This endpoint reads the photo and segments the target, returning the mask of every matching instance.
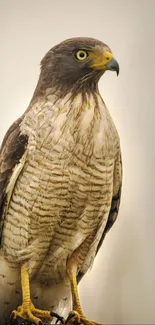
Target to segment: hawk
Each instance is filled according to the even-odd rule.
[[[61,43],[52,48],[41,61],[41,70],[39,80],[28,108],[20,118],[14,122],[7,132],[2,143],[0,154],[0,235],[1,242],[0,255],[0,325],[4,325],[12,311],[12,319],[19,318],[26,319],[36,324],[42,324],[43,320],[52,321],[53,311],[60,314],[71,311],[65,323],[75,321],[87,325],[96,323],[87,319],[83,313],[78,294],[77,285],[92,264],[106,234],[112,226],[116,219],[119,207],[122,181],[122,171],[120,141],[116,128],[108,110],[98,90],[98,81],[107,69],[119,73],[119,66],[108,46],[100,41],[90,38],[72,38]]]

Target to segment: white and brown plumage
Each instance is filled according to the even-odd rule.
[[[0,153],[0,200],[1,214],[0,287],[0,325],[4,325],[12,310],[22,303],[21,293],[20,272],[22,276],[23,299],[28,300],[28,283],[30,277],[31,298],[35,307],[27,300],[27,310],[18,309],[23,317],[32,320],[38,324],[43,315],[36,311],[34,307],[56,311],[61,315],[65,306],[70,310],[71,292],[73,303],[72,308],[78,312],[81,319],[86,325],[90,322],[83,316],[76,291],[76,277],[78,282],[91,266],[106,234],[113,224],[117,216],[120,200],[122,177],[121,157],[119,136],[111,117],[99,93],[97,84],[100,77],[107,70],[115,70],[118,75],[119,69],[118,64],[113,58],[111,51],[108,46],[99,41],[89,38],[76,38],[65,41],[51,49],[42,60],[40,77],[31,102],[26,112],[9,129],[3,141]],[[14,310],[14,317],[18,315]],[[47,313],[45,318],[51,317]]]

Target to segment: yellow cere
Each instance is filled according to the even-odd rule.
[[[111,53],[107,51],[105,52],[101,55],[100,53],[97,54],[96,52],[95,55],[92,55],[93,62],[91,66],[92,67],[93,67],[97,69],[104,69],[107,63],[111,61],[113,58],[113,57],[112,53]]]
[[[110,61],[113,57],[112,53],[111,53],[107,51],[105,53],[104,51],[104,56],[106,60],[106,61]]]

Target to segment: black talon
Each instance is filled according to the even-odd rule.
[[[14,313],[12,312],[9,318],[9,325],[13,325],[14,321]]]
[[[43,325],[42,321],[39,321],[38,325]]]
[[[60,324],[64,324],[64,318],[56,313],[55,312],[51,312],[50,315],[52,317],[58,318],[57,319],[55,323],[56,325],[58,322],[59,321],[62,323]]]
[[[60,321],[62,325],[64,325],[65,322],[63,317],[60,317],[56,320],[55,325],[58,324],[59,320]]]
[[[75,317],[75,313],[74,312],[70,312],[65,322],[65,325],[67,325],[68,321],[72,318]]]

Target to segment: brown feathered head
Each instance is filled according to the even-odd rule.
[[[113,57],[112,53],[109,47],[105,44],[95,39],[82,37],[84,38],[75,38],[69,39],[57,45],[50,50],[41,61],[41,71],[40,78],[38,86],[45,89],[51,87],[61,90],[65,95],[67,91],[73,90],[77,91],[81,89],[87,89],[87,90],[96,88],[97,83],[102,74],[107,70],[116,71],[117,75],[119,74],[119,66],[117,62]]]

